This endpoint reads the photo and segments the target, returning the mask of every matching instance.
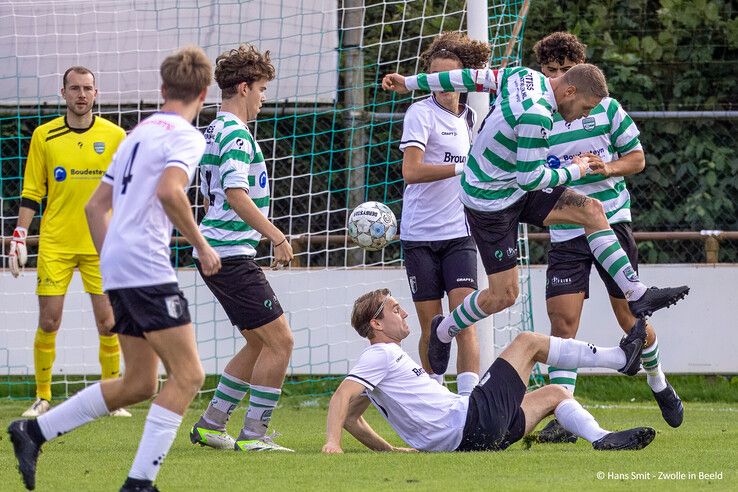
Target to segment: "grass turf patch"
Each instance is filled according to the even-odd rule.
[[[276,441],[296,450],[294,454],[249,454],[203,448],[189,443],[188,431],[206,405],[204,401],[196,402],[185,416],[183,425],[158,477],[157,484],[164,491],[193,490],[212,491],[258,489],[269,490],[491,490],[529,490],[543,486],[548,490],[620,489],[625,485],[641,489],[693,490],[698,489],[731,490],[738,479],[735,464],[738,460],[738,409],[727,403],[685,403],[685,423],[678,429],[672,429],[664,423],[656,406],[651,403],[618,403],[585,399],[585,404],[605,428],[615,430],[646,424],[657,429],[656,440],[644,450],[624,452],[595,452],[586,441],[570,444],[549,445],[535,444],[529,449],[519,442],[503,453],[372,453],[344,433],[344,455],[322,455],[327,398],[284,398],[275,414],[272,427],[283,434]],[[130,408],[134,418],[103,418],[45,445],[39,461],[37,490],[118,490],[131,466],[149,405],[138,405]],[[21,490],[8,435],[3,432],[0,438],[0,490]],[[366,418],[378,432],[394,444],[403,444],[377,412],[370,408]],[[0,406],[0,423],[5,427],[24,410],[28,402],[2,402]],[[229,432],[238,434],[244,411],[242,407],[235,412],[229,424]],[[708,477],[699,473],[722,474]]]

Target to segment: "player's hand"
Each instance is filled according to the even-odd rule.
[[[323,447],[322,449],[322,453],[329,454],[343,454],[343,452],[342,448],[338,445],[330,443],[326,443]]]
[[[271,268],[275,270],[280,269],[288,265],[294,257],[293,250],[289,241],[285,237],[281,242],[277,242],[273,249],[274,249],[273,253],[274,257],[272,263]]]
[[[611,167],[601,159],[598,155],[591,153],[587,153],[582,156],[589,159],[589,166],[591,174],[600,174],[608,178],[612,173]]]
[[[405,77],[397,73],[393,73],[391,74],[385,75],[382,81],[382,88],[385,90],[392,91],[396,92],[400,94],[404,94],[409,92],[405,84]]]
[[[418,452],[418,450],[414,448],[398,447],[393,446],[392,449],[393,452],[397,452],[410,453]]]
[[[221,269],[221,261],[219,255],[209,244],[205,243],[204,247],[197,248],[198,256],[204,276],[210,276],[215,274]]]
[[[18,277],[23,267],[25,267],[27,260],[27,249],[26,245],[27,229],[23,227],[16,227],[9,245],[9,268],[13,277]]]
[[[591,174],[590,166],[589,164],[590,162],[588,157],[583,155],[579,156],[575,156],[572,161],[573,164],[578,166],[580,171],[580,177],[584,177],[586,175]]]

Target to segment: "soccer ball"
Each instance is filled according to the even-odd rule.
[[[357,245],[368,251],[378,251],[385,247],[387,243],[393,239],[397,230],[397,223],[395,215],[389,207],[382,203],[373,201],[369,201],[361,204],[354,209],[351,213],[348,220],[348,235]]]

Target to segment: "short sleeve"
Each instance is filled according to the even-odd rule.
[[[610,131],[611,139],[611,143],[614,148],[620,155],[624,155],[635,150],[643,150],[639,138],[640,133],[635,123],[615,99],[611,99],[608,108],[608,115],[610,119],[611,127]]]
[[[408,147],[418,147],[425,152],[431,131],[431,113],[423,109],[417,103],[410,106],[404,117],[403,132],[399,148],[402,152]]]
[[[110,185],[114,185],[115,172],[117,160],[121,157],[118,156],[122,155],[122,150],[126,145],[124,140],[117,148],[114,154],[108,167],[102,177],[101,181]]]
[[[249,187],[248,179],[251,163],[254,159],[255,153],[255,145],[252,137],[245,129],[238,129],[233,131],[221,142],[220,155],[220,166],[221,186],[223,190],[239,188],[248,191]]]
[[[365,386],[370,392],[385,378],[388,372],[390,355],[388,351],[377,345],[373,345],[363,352],[359,359],[346,378]]]
[[[33,132],[24,174],[24,183],[22,193],[22,197],[40,203],[47,193],[47,173],[44,148],[44,140],[45,134],[38,128]]]
[[[192,179],[204,152],[206,145],[205,140],[202,134],[193,128],[176,130],[167,140],[168,146],[168,151],[166,154],[166,162],[165,167],[178,167],[184,170],[191,179]]]

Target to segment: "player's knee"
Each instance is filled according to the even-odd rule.
[[[512,283],[488,292],[491,294],[487,296],[487,307],[484,303],[480,306],[488,313],[498,312],[511,306],[514,304],[519,294],[519,288],[517,283]]]
[[[519,333],[514,340],[514,343],[526,346],[527,347],[533,347],[538,341],[537,334],[529,331],[524,331]]]
[[[158,381],[155,379],[147,380],[143,378],[130,378],[125,381],[125,385],[130,401],[135,403],[147,400],[151,398],[156,394],[158,387]]]
[[[548,312],[551,325],[551,336],[554,336],[562,338],[574,338],[576,335],[578,327],[578,316],[574,316],[570,314],[557,312]]]
[[[40,317],[39,320],[39,328],[46,333],[50,333],[58,331],[60,327],[61,321],[61,316],[49,315],[48,314]]]
[[[598,200],[588,198],[585,202],[585,207],[588,224],[584,224],[601,227],[607,227],[607,220],[602,203]]]
[[[569,399],[573,397],[572,393],[567,390],[564,386],[556,384],[551,384],[546,387],[549,394],[549,399],[551,403],[552,408],[554,408],[560,403],[565,400]]]

